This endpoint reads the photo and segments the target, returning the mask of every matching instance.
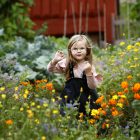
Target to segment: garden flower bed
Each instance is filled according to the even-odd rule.
[[[82,113],[77,121],[76,116],[76,109],[72,106],[66,106],[66,116],[62,117],[59,113],[59,103],[60,99],[59,95],[63,86],[63,81],[59,75],[50,75],[47,73],[41,76],[40,80],[34,76],[45,71],[46,65],[49,60],[45,63],[39,63],[39,59],[35,62],[36,66],[30,65],[32,61],[28,61],[28,65],[26,64],[33,71],[37,73],[33,76],[27,76],[29,73],[23,74],[24,68],[21,75],[17,71],[13,73],[15,64],[20,61],[23,67],[26,61],[23,62],[25,53],[27,57],[27,52],[22,54],[22,60],[18,57],[20,48],[24,52],[24,47],[33,47],[35,51],[32,53],[35,59],[37,49],[40,53],[40,57],[43,52],[42,50],[50,51],[52,54],[56,47],[49,49],[49,45],[54,46],[58,46],[51,43],[56,41],[53,37],[52,42],[42,38],[42,42],[39,40],[33,44],[26,42],[26,45],[21,48],[18,47],[14,48],[17,53],[15,59],[15,63],[8,63],[5,58],[6,54],[3,54],[1,49],[1,53],[3,57],[2,61],[10,68],[8,72],[5,72],[3,64],[1,64],[0,87],[0,133],[0,139],[33,139],[46,140],[51,139],[58,140],[67,139],[88,140],[93,139],[116,140],[120,140],[124,139],[129,140],[138,140],[140,137],[140,129],[139,131],[140,123],[139,121],[140,117],[140,63],[139,65],[140,57],[140,41],[134,40],[121,42],[119,44],[102,49],[95,47],[93,49],[95,56],[96,64],[99,72],[103,74],[104,80],[101,86],[97,90],[100,96],[100,98],[95,102],[101,104],[101,108],[91,110],[91,117],[85,119]],[[62,42],[60,39],[57,43],[65,46],[66,42],[65,38]],[[35,43],[40,46],[37,42],[40,42],[44,48],[35,48]],[[87,111],[90,111],[87,102]],[[15,44],[18,46],[20,45],[14,42],[11,46]],[[46,41],[48,45],[42,44]],[[7,53],[12,53],[12,49],[11,50]],[[29,78],[30,77],[34,77],[34,80]],[[28,54],[30,59],[31,54]],[[45,59],[41,58],[41,61]]]

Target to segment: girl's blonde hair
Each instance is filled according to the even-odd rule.
[[[87,36],[83,35],[75,35],[71,37],[69,41],[67,46],[68,52],[67,58],[66,71],[65,73],[67,81],[70,77],[69,72],[69,66],[70,64],[74,65],[78,63],[77,62],[73,57],[71,51],[71,47],[76,43],[79,41],[83,41],[84,39],[85,43],[87,54],[85,58],[86,61],[90,61],[88,62],[92,65],[93,62],[92,57],[92,47],[91,42]]]

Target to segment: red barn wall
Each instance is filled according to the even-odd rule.
[[[117,13],[117,0],[36,0],[34,1],[34,5],[31,9],[31,13],[30,11],[31,18],[36,24],[34,28],[39,29],[44,22],[46,22],[48,27],[48,28],[45,33],[47,35],[63,36],[66,32],[67,36],[78,33],[86,33],[91,34],[98,33],[99,31],[99,20],[98,16],[100,15],[101,28],[100,29],[101,32],[106,35],[106,40],[107,42],[111,42],[113,41],[112,36],[112,14],[116,15]],[[65,33],[64,32],[64,18],[66,18],[66,24]],[[80,16],[80,9],[82,9],[81,15],[81,19]],[[106,9],[106,13],[104,13],[104,8]],[[98,2],[100,3],[99,6],[99,10],[98,7]],[[73,7],[74,10],[72,10],[72,5]],[[77,24],[74,24],[74,20],[75,22]],[[81,28],[79,27],[81,24]]]

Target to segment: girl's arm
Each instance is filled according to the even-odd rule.
[[[103,79],[102,75],[98,74],[99,75],[94,76],[94,74],[90,75],[86,75],[87,79],[87,83],[89,88],[92,89],[94,89],[100,85]]]
[[[47,70],[50,72],[63,73],[65,69],[65,64],[64,53],[61,51],[57,51],[54,57],[49,63],[47,66]]]
[[[49,72],[60,73],[64,73],[65,69],[65,61],[67,60],[63,59],[60,61],[58,61],[58,62],[53,59],[48,63],[47,68],[48,73]]]
[[[85,72],[87,79],[87,83],[89,88],[94,89],[100,85],[103,79],[103,76],[99,74],[97,74],[95,69],[92,65],[92,68],[91,65],[87,62],[85,65]]]

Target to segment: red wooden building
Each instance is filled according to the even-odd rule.
[[[36,29],[40,28],[43,23],[46,22],[48,27],[45,34],[47,35],[62,36],[64,35],[69,36],[74,34],[81,33],[91,35],[95,35],[95,33],[98,37],[98,39],[101,39],[111,43],[112,41],[113,43],[113,37],[112,32],[113,34],[112,27],[112,17],[118,14],[118,0],[35,0],[34,5],[31,10],[31,18],[36,24],[35,29]]]

